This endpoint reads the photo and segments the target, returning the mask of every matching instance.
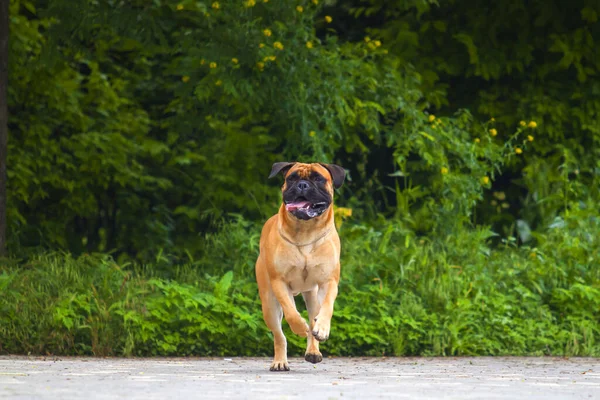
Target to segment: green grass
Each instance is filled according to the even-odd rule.
[[[341,230],[343,245],[342,278],[330,339],[321,346],[325,354],[340,355],[563,355],[600,356],[600,229],[600,220],[591,206],[586,208],[575,207],[540,237],[536,248],[517,247],[511,239],[493,250],[488,245],[492,233],[485,230],[466,230],[462,233],[436,239],[416,237],[392,221],[376,226],[345,223]],[[220,233],[205,237],[202,256],[183,265],[171,265],[166,257],[158,256],[154,265],[118,265],[107,255],[42,254],[25,260],[5,260],[0,270],[0,353],[124,355],[270,355],[272,351],[271,337],[262,320],[254,275],[254,270],[260,226],[241,220],[224,227]],[[290,354],[303,354],[305,340],[294,336],[286,327]]]

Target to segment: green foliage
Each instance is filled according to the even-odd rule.
[[[410,121],[424,119],[417,106],[419,95],[405,70],[392,59],[385,59],[383,50],[367,48],[364,44],[341,43],[335,35],[317,36],[316,28],[328,23],[316,13],[321,9],[310,2],[299,12],[291,2],[258,3],[226,2],[213,9],[202,3],[153,2],[143,4],[123,2],[111,7],[99,2],[54,2],[49,5],[16,0],[11,3],[16,40],[11,41],[13,81],[18,82],[11,90],[10,106],[15,118],[11,128],[11,210],[13,250],[38,245],[75,251],[114,251],[147,260],[158,246],[176,254],[183,247],[198,249],[197,231],[209,230],[211,221],[233,212],[252,218],[266,218],[278,194],[263,182],[271,163],[278,158],[331,160],[342,147],[359,155],[366,150],[361,135],[366,134],[370,140],[383,141],[381,114],[402,112]],[[35,76],[38,93],[28,89]],[[128,23],[134,15],[136,20],[135,29]],[[399,130],[389,140],[399,141]]]
[[[3,266],[0,276],[1,304],[0,351],[11,353],[119,355],[157,355],[190,354],[203,355],[226,354],[256,354],[256,347],[243,349],[248,342],[267,334],[260,315],[255,312],[260,306],[252,290],[257,288],[247,282],[231,284],[234,274],[230,271],[216,279],[193,270],[194,266],[186,266],[176,277],[183,281],[193,275],[195,284],[178,283],[162,278],[153,277],[139,269],[119,266],[107,256],[85,256],[75,259],[67,255],[57,254],[37,257],[15,268]],[[263,352],[270,348],[265,340]]]
[[[421,0],[263,1],[71,1],[11,0],[8,191],[9,251],[13,258],[0,262],[0,352],[125,355],[270,355],[272,345],[262,320],[253,274],[260,226],[279,206],[278,182],[266,180],[272,161],[334,161],[348,169],[348,180],[335,199],[353,216],[343,224],[343,276],[331,341],[323,345],[327,354],[402,355],[535,354],[598,355],[600,294],[598,224],[600,152],[600,61],[596,50],[600,37],[597,2],[577,0],[566,10],[559,1],[496,3]],[[291,352],[301,354],[305,340],[289,335]]]
[[[85,256],[75,259],[68,255],[57,254],[35,257],[13,270],[4,268],[1,277],[2,298],[1,314],[2,324],[2,350],[6,352],[29,352],[41,354],[52,353],[111,354],[122,345],[119,341],[125,333],[121,319],[117,311],[122,308],[141,307],[138,297],[146,285],[137,278],[134,283],[130,281],[131,274],[120,269],[106,257]]]
[[[246,297],[246,293],[234,293],[231,299],[231,287],[233,274],[230,270],[217,281],[211,279],[205,283],[205,290],[194,286],[154,279],[148,283],[157,290],[156,294],[148,298],[145,303],[145,314],[131,312],[125,315],[125,322],[130,332],[134,332],[135,343],[134,352],[143,355],[211,355],[234,354],[248,356],[260,352],[265,353],[265,348],[248,347],[247,344],[255,341],[259,333],[265,337],[266,333],[261,316],[255,312],[256,302],[253,297]],[[254,310],[249,312],[248,305]]]
[[[421,239],[393,222],[375,226],[345,223],[341,236],[344,244],[341,285],[333,321],[332,337],[321,347],[327,355],[567,355],[600,356],[598,319],[600,307],[600,244],[597,234],[600,224],[593,204],[575,205],[548,230],[545,242],[534,248],[516,247],[514,239],[506,241],[501,250],[490,251],[488,243],[492,233],[486,229],[445,236],[439,240]],[[37,257],[21,265],[5,265],[0,276],[0,345],[3,352],[15,353],[92,354],[101,355],[267,355],[272,353],[271,338],[263,322],[252,269],[256,257],[259,227],[241,220],[223,227],[220,233],[205,237],[205,252],[201,258],[163,273],[160,267],[119,266],[106,256],[83,256],[77,259],[62,254]],[[291,354],[302,354],[306,340],[295,336],[286,328]]]
[[[142,160],[165,151],[166,147],[147,136],[150,125],[148,114],[124,93],[131,90],[126,78],[120,76],[120,68],[107,74],[103,65],[106,59],[95,60],[68,49],[58,50],[63,57],[54,59],[50,66],[42,61],[48,40],[43,33],[58,22],[52,18],[30,19],[25,14],[36,13],[30,2],[12,1],[11,6],[11,42],[9,106],[13,115],[10,125],[11,140],[9,147],[9,213],[14,249],[40,244],[46,247],[68,249],[78,252],[85,248],[111,250],[128,235],[119,232],[116,219],[121,210],[118,203],[140,206],[139,198],[132,197],[122,198],[124,192],[157,190],[171,187],[170,182],[162,177],[151,175]]]
[[[481,107],[463,101],[441,110],[445,116],[439,119],[423,111],[447,103],[448,92],[434,83],[441,79],[441,70],[460,71],[463,59],[449,56],[428,58],[416,51],[422,48],[438,53],[430,32],[450,29],[443,20],[428,21],[437,6],[423,0],[352,9],[354,15],[390,14],[395,17],[381,29],[368,29],[373,39],[352,41],[332,28],[338,25],[327,13],[334,10],[307,2],[300,13],[293,2],[219,3],[123,2],[110,7],[101,2],[51,2],[11,1],[12,24],[10,105],[12,118],[9,167],[10,191],[11,248],[16,255],[38,246],[75,252],[110,251],[123,258],[152,259],[157,249],[184,259],[186,251],[196,257],[202,250],[197,232],[214,231],[218,220],[238,213],[251,220],[264,220],[276,207],[278,192],[264,181],[271,162],[283,159],[337,161],[349,169],[350,180],[341,197],[364,219],[373,220],[380,214],[395,217],[420,234],[446,233],[472,222],[495,223],[501,234],[510,234],[516,218],[512,209],[498,217],[492,208],[479,207],[477,220],[472,214],[494,179],[524,166],[524,179],[518,183],[528,189],[521,221],[534,229],[545,227],[564,207],[550,200],[555,187],[544,182],[564,181],[556,171],[557,163],[569,164],[570,172],[579,171],[587,184],[595,167],[590,158],[581,159],[581,148],[566,140],[556,155],[549,158],[549,142],[539,135],[553,124],[538,113],[499,115],[482,125],[467,110],[454,111],[465,104],[479,112]],[[480,63],[493,57],[483,57],[479,45],[466,33],[456,33],[452,38],[471,49],[471,61]],[[533,142],[521,145],[535,130],[515,123],[520,118],[535,117],[539,124]],[[532,155],[523,166],[524,155],[510,161],[516,146]],[[499,71],[477,74],[500,80]],[[530,172],[532,168],[546,170],[548,177]],[[514,203],[517,188],[506,192]],[[488,135],[491,128],[500,133],[496,138]],[[406,13],[400,19],[396,7]]]
[[[503,235],[512,234],[518,219],[534,230],[543,231],[564,208],[564,202],[555,201],[566,176],[578,174],[585,190],[597,198],[600,130],[600,84],[595,77],[600,73],[600,61],[595,50],[600,42],[598,18],[600,7],[597,2],[582,0],[571,3],[568,12],[560,1],[522,1],[489,3],[472,1],[452,1],[438,2],[394,0],[359,0],[348,2],[346,9],[356,20],[351,36],[359,40],[368,34],[372,40],[379,39],[391,54],[407,63],[411,63],[419,73],[420,90],[429,103],[429,109],[443,115],[451,114],[458,108],[467,108],[479,119],[495,118],[498,137],[503,140],[509,137],[521,121],[535,121],[538,127],[531,131],[532,141],[527,151],[513,163],[501,171],[501,178],[494,186],[494,190],[505,194],[507,207],[499,216],[491,206],[480,210],[481,222],[494,223],[494,229]],[[485,198],[488,204],[494,200],[491,193]]]

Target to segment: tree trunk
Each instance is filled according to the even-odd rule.
[[[7,151],[8,129],[8,88],[8,60],[9,20],[9,0],[0,0],[0,256],[5,256],[7,251],[6,244],[6,211],[7,206],[6,201],[6,180],[7,176],[6,169]]]

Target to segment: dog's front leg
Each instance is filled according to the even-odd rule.
[[[303,297],[306,305],[309,317],[309,321],[311,325],[311,329],[314,325],[314,321],[320,310],[320,304],[318,296],[318,287],[313,290],[303,293]],[[319,350],[319,341],[316,340],[311,333],[307,339],[307,346],[305,354],[305,360],[314,364],[321,362],[323,358],[321,353]]]
[[[307,337],[309,330],[309,326],[296,309],[293,297],[287,284],[283,281],[279,279],[275,279],[271,281],[272,289],[283,310],[284,316],[292,331],[296,334],[303,337]]]
[[[312,331],[312,335],[319,341],[324,341],[328,339],[330,331],[331,319],[333,314],[334,304],[338,291],[338,283],[337,279],[332,278],[324,284],[319,287],[319,298],[323,298],[319,314],[315,317]]]

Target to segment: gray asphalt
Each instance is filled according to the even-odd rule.
[[[264,358],[176,358],[123,359],[119,358],[0,357],[0,399],[192,399],[328,399],[367,398],[465,399],[600,399],[600,359],[596,358],[393,358],[325,358],[321,364],[312,365],[299,358],[290,359],[291,372],[269,372],[270,359]]]

